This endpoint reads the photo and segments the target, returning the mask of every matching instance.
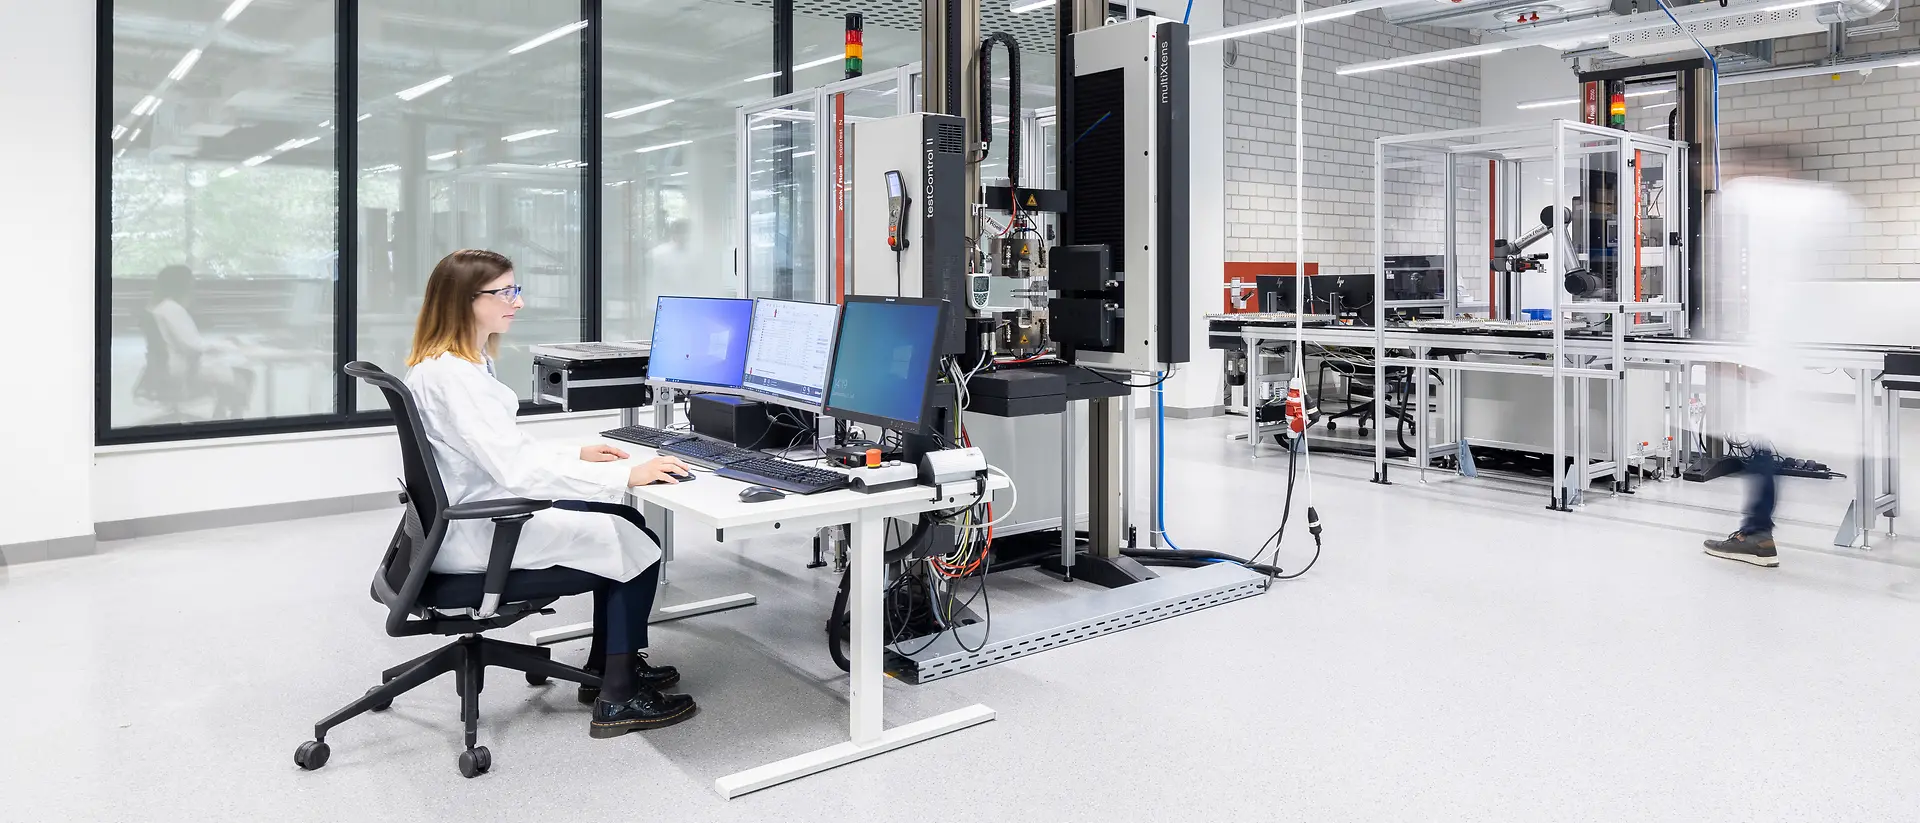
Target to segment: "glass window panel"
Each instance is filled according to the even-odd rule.
[[[360,5],[358,175],[358,357],[402,373],[425,282],[436,261],[459,248],[487,248],[512,258],[526,305],[502,346],[497,373],[525,399],[530,396],[531,344],[579,341],[583,326],[581,193],[586,164],[582,158],[582,14],[578,3],[486,3],[481,13],[426,0],[367,0]],[[377,392],[362,386],[357,404],[361,410],[386,408]]]
[[[324,414],[334,411],[334,306],[336,211],[333,132],[335,4],[330,0],[290,0],[253,6],[224,21],[228,0],[120,0],[112,5],[112,121],[103,125],[114,139],[111,169],[111,316],[106,368],[110,426],[115,428]]]
[[[736,296],[742,292],[734,261],[738,229],[738,148],[735,119],[738,106],[768,97],[774,88],[772,9],[716,0],[610,0],[604,8],[602,184],[603,337],[610,340],[647,339],[650,335],[658,295]]]
[[[816,114],[810,101],[753,113],[748,116],[747,149],[747,230],[748,296],[814,301],[828,299],[818,285],[816,258],[816,180],[819,173]]]

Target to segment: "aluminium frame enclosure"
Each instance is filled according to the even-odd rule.
[[[1427,419],[1429,371],[1482,371],[1550,377],[1553,382],[1552,460],[1549,508],[1564,510],[1580,502],[1583,490],[1594,479],[1610,475],[1616,490],[1624,487],[1628,456],[1624,455],[1626,338],[1687,336],[1686,231],[1664,221],[1684,214],[1686,145],[1630,132],[1556,119],[1547,124],[1477,128],[1378,138],[1375,145],[1374,296],[1374,385],[1385,388],[1387,367],[1404,367],[1413,372],[1421,424]],[[1390,316],[1416,310],[1451,320],[1469,317],[1515,320],[1529,293],[1550,312],[1551,348],[1547,365],[1504,359],[1438,359],[1425,347],[1390,355],[1386,338]],[[1443,255],[1444,291],[1440,300],[1388,300],[1386,259],[1393,255],[1436,253]],[[1514,240],[1543,222],[1555,224],[1525,252],[1546,253],[1535,277],[1491,270],[1501,251],[1494,242]],[[1605,381],[1610,416],[1608,459],[1590,464],[1588,393],[1593,380]],[[1568,332],[1610,340],[1605,354],[1568,354]],[[1386,428],[1375,426],[1375,481],[1387,482]],[[1416,464],[1423,472],[1434,455],[1425,425],[1419,425]],[[1459,428],[1459,391],[1453,391],[1448,425]],[[1386,420],[1385,391],[1375,391],[1375,420]],[[1476,344],[1472,353],[1502,353],[1499,345]],[[1458,438],[1438,447],[1439,454],[1458,453]]]

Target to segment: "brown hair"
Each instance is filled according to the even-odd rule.
[[[417,320],[407,365],[413,366],[445,352],[475,363],[483,362],[483,354],[476,349],[476,330],[472,302],[488,283],[513,270],[512,261],[500,254],[489,250],[467,249],[453,252],[438,262],[429,276],[423,302]],[[487,357],[498,353],[498,335],[492,335],[485,344]]]

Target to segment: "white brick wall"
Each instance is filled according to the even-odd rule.
[[[1857,73],[1782,80],[1725,87],[1721,93],[1723,181],[1745,173],[1769,173],[1831,182],[1851,194],[1863,211],[1852,253],[1830,273],[1837,278],[1920,279],[1920,141],[1920,69],[1882,68],[1863,78]],[[1920,49],[1920,21],[1912,21],[1895,33],[1845,41],[1848,57]],[[1776,41],[1775,64],[1789,65],[1819,60],[1828,54],[1828,36],[1817,34]]]
[[[1373,268],[1373,142],[1376,137],[1477,126],[1481,77],[1477,59],[1348,76],[1337,75],[1334,69],[1347,64],[1472,45],[1478,39],[1465,30],[1401,27],[1370,12],[1309,27],[1306,39],[1306,254],[1326,272],[1370,272]],[[1234,262],[1293,259],[1293,32],[1285,31],[1231,42],[1226,50],[1227,259]],[[1226,26],[1292,14],[1291,0],[1226,0]],[[1329,0],[1308,0],[1309,9],[1330,5]]]

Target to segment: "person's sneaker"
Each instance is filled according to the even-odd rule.
[[[663,690],[678,683],[681,678],[676,668],[671,666],[662,666],[656,667],[648,664],[645,652],[638,654],[635,669],[637,686],[643,690]],[[592,705],[598,698],[602,688],[597,685],[583,685],[577,689],[577,699],[581,704]],[[585,671],[597,676],[602,673],[598,668],[583,667]]]
[[[1744,562],[1763,567],[1777,567],[1779,563],[1774,539],[1770,533],[1748,534],[1734,531],[1726,540],[1705,540],[1705,550],[1707,554],[1717,557]]]
[[[697,706],[691,696],[680,694],[665,694],[652,690],[644,689],[630,700],[620,704],[600,699],[595,702],[590,725],[590,736],[597,739],[618,737],[629,732],[667,727],[682,722],[697,713]]]

